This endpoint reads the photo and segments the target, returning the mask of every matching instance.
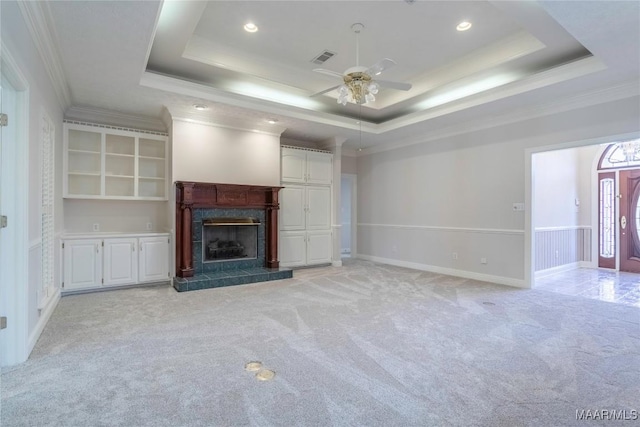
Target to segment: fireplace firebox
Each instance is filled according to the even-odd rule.
[[[258,254],[258,228],[260,221],[255,218],[246,218],[219,217],[215,218],[207,218],[202,220],[203,232],[202,245],[203,257],[202,255],[203,262],[219,262],[223,261],[256,259]]]

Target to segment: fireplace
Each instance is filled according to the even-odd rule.
[[[257,259],[258,249],[258,226],[261,224],[257,218],[235,218],[223,217],[221,218],[207,218],[202,220],[203,231],[202,246],[202,255],[203,263],[212,262],[221,262],[234,260],[253,259]]]
[[[265,281],[292,277],[291,269],[280,269],[277,252],[278,242],[277,212],[279,208],[278,197],[279,187],[270,187],[184,182],[176,182],[176,276],[173,282],[175,290],[184,291]]]

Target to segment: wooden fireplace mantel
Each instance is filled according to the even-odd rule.
[[[180,277],[190,277],[194,276],[192,246],[192,231],[193,209],[200,208],[238,208],[261,209],[265,210],[266,225],[265,230],[266,234],[265,267],[270,268],[279,268],[278,251],[278,224],[277,215],[279,207],[278,192],[282,187],[259,186],[224,184],[177,181],[176,186],[176,274]]]

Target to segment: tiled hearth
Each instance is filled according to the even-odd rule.
[[[279,187],[254,186],[185,182],[176,182],[176,276],[173,281],[174,288],[180,292],[291,278],[293,274],[290,269],[280,268],[277,253],[278,225],[277,227],[278,195]],[[204,238],[203,220],[207,220],[204,226],[211,232],[210,226],[217,224],[236,226],[238,224],[227,224],[227,219],[248,220],[252,227],[257,227],[257,232],[245,230],[234,235],[230,238],[218,237],[219,230],[209,237]],[[230,248],[248,248],[251,246],[252,251],[241,253],[242,258],[219,260],[219,254],[228,252]],[[257,233],[257,248],[255,243],[250,245],[242,243],[248,234],[252,236],[248,241],[255,242]],[[209,259],[205,260],[205,246]],[[234,249],[231,255],[236,255]]]
[[[194,260],[194,276],[185,278],[175,277],[173,285],[178,292],[237,285],[274,280],[284,279],[293,277],[291,269],[265,268],[265,214],[263,210],[257,209],[194,209],[192,225],[192,252]],[[228,217],[239,217],[254,218],[259,221],[258,232],[257,257],[253,259],[210,262],[203,262],[203,219],[212,218],[226,218]]]

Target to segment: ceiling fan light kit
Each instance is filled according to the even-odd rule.
[[[399,90],[409,90],[412,84],[388,81],[374,81],[372,76],[378,76],[385,70],[395,65],[395,61],[385,58],[377,62],[370,67],[359,66],[359,33],[364,29],[364,25],[360,23],[356,23],[351,26],[352,31],[356,34],[356,66],[349,68],[342,75],[331,70],[319,69],[314,69],[313,71],[342,78],[343,84],[335,86],[315,94],[311,96],[317,96],[337,89],[338,93],[337,103],[344,106],[349,102],[361,105],[375,101],[375,96],[379,91],[380,87],[386,87]]]

